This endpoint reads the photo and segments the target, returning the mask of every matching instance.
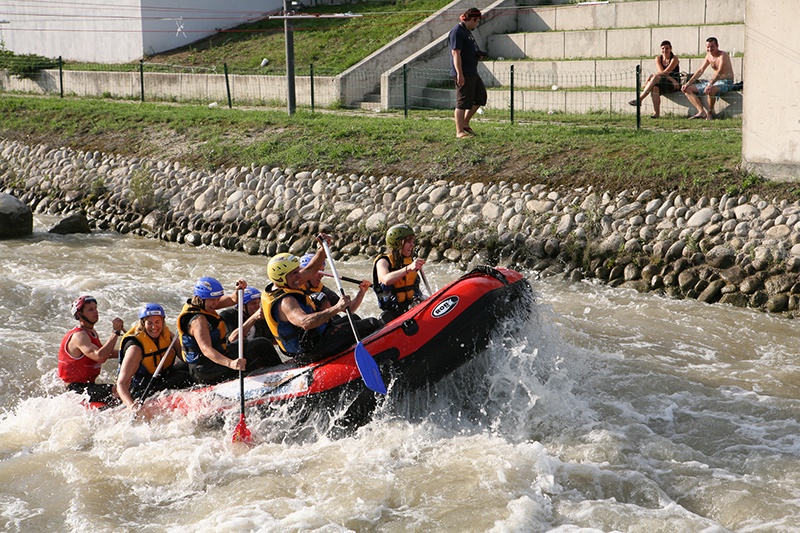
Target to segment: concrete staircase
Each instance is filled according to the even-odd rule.
[[[492,3],[484,12],[487,18],[474,33],[479,43],[493,59],[480,64],[481,76],[489,89],[488,109],[509,109],[511,73],[513,67],[514,109],[554,112],[577,112],[610,111],[635,114],[635,108],[627,104],[635,95],[637,64],[642,70],[642,85],[654,68],[654,57],[660,53],[660,41],[671,40],[683,72],[693,73],[699,66],[705,54],[705,38],[716,36],[721,48],[732,55],[737,82],[743,78],[744,26],[745,0],[617,0],[539,7],[521,6],[510,0]],[[446,33],[403,61],[411,84],[407,89],[412,106],[451,108],[455,105],[455,92],[447,86],[449,52]],[[400,67],[396,66],[383,74],[381,82],[381,108],[402,106],[399,89]],[[694,110],[681,92],[662,98],[662,113],[693,114]],[[735,92],[724,96],[717,104],[717,112],[723,115],[741,115],[741,93]],[[648,98],[643,104],[643,113],[649,113],[652,104]]]
[[[635,97],[635,71],[638,64],[642,69],[642,84],[655,69],[653,57],[659,54],[661,40],[671,40],[675,52],[681,59],[681,70],[691,74],[702,64],[705,53],[705,39],[710,35],[718,38],[721,48],[731,53],[737,80],[742,80],[744,42],[744,0],[641,0],[542,7],[520,12],[517,32],[489,35],[486,46],[492,57],[503,60],[484,63],[484,80],[493,86],[508,86],[510,82],[510,64],[514,64],[514,85],[521,90],[514,104],[532,110],[583,112],[604,108],[619,112],[636,112],[627,102]],[[662,113],[695,113],[685,96],[679,93],[662,100]],[[717,111],[724,115],[741,114],[741,93],[729,93],[717,105]],[[642,107],[648,110],[651,104],[648,98]],[[502,103],[503,97],[495,95]]]
[[[355,104],[358,108],[365,110],[376,111],[380,111],[381,99],[380,93],[374,92],[363,95],[363,98]]]

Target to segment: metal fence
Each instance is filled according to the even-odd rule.
[[[288,101],[288,86],[285,71],[273,69],[231,70],[224,64],[218,67],[204,67],[143,62],[114,66],[103,65],[103,70],[68,70],[60,60],[37,65],[23,56],[16,56],[21,63],[13,66],[6,56],[0,66],[7,70],[0,77],[0,90],[10,92],[56,94],[83,97],[100,97],[146,101],[190,102],[212,105],[243,106],[282,106]],[[504,114],[512,121],[518,112],[594,114],[611,113],[636,114],[637,109],[628,103],[638,94],[638,88],[650,72],[644,71],[636,61],[617,68],[586,68],[586,63],[526,61],[482,62],[480,74],[488,89],[487,110]],[[311,107],[359,107],[374,111],[452,109],[455,105],[455,91],[448,69],[402,67],[389,73],[361,71],[341,74],[311,65],[295,69],[294,85],[297,106]],[[688,109],[685,97],[679,93],[662,101],[662,113],[685,114]],[[720,112],[726,109],[728,102],[721,102]],[[736,101],[729,114],[737,114]]]

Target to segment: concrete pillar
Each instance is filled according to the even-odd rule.
[[[800,39],[798,35],[796,18],[797,0],[747,0],[745,15],[745,39],[743,107],[743,144],[742,149],[743,167],[747,170],[775,181],[800,181],[800,95],[796,92],[800,86]]]

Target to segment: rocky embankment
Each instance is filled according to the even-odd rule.
[[[686,198],[674,191],[626,191],[615,195],[589,188],[554,192],[542,186],[493,182],[465,184],[394,177],[346,175],[249,166],[210,172],[186,168],[177,163],[0,142],[0,191],[18,197],[36,212],[54,214],[84,210],[92,227],[198,246],[208,245],[268,256],[284,251],[300,254],[314,247],[314,235],[321,231],[333,234],[336,259],[375,255],[380,249],[387,226],[406,221],[418,229],[418,254],[430,261],[459,263],[465,270],[477,264],[495,264],[530,269],[542,276],[562,275],[574,281],[592,277],[613,286],[629,286],[641,291],[658,291],[675,298],[693,298],[709,303],[720,302],[794,316],[800,307],[800,206],[796,203],[772,202],[755,197]]]

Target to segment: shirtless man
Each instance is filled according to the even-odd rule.
[[[113,353],[117,339],[124,334],[124,323],[119,317],[112,319],[112,334],[104,344],[93,327],[99,319],[96,299],[88,295],[84,295],[74,301],[69,312],[80,323],[65,335],[61,342],[58,355],[58,374],[69,390],[88,395],[90,402],[115,403],[118,399],[116,387],[110,384],[98,384],[94,381],[100,373],[102,364],[106,362]]]
[[[717,38],[709,37],[706,41],[706,54],[704,62],[700,67],[681,88],[698,113],[688,118],[693,119],[704,119],[711,120],[715,119],[714,107],[717,97],[731,90],[733,85],[734,77],[732,64],[729,54],[719,49]],[[711,81],[703,80],[695,82],[703,73],[710,65],[715,73]],[[700,98],[702,94],[708,95],[709,107],[708,112],[704,108]]]

